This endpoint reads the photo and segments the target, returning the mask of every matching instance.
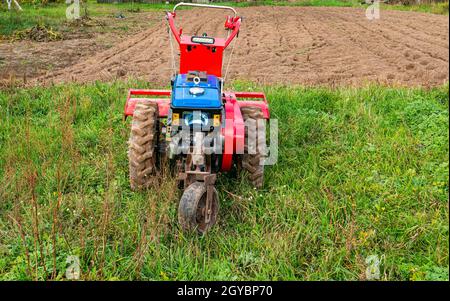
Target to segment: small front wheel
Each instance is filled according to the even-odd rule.
[[[210,207],[209,218],[206,217],[208,209],[206,208],[207,204],[207,188],[204,182],[194,182],[185,189],[180,201],[178,211],[178,220],[183,229],[189,231],[196,230],[202,234],[206,233],[216,222],[219,208],[219,199],[217,191],[214,187],[210,187],[213,189],[210,201]]]

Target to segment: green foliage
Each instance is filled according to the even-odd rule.
[[[67,6],[64,1],[58,0],[51,1],[43,0],[26,0],[28,1],[21,1],[24,11],[19,11],[13,10],[9,12],[6,8],[6,4],[0,5],[0,36],[10,36],[16,31],[25,30],[37,25],[55,28],[56,31],[66,21],[65,14]],[[109,16],[122,11],[135,12],[161,10],[169,10],[175,4],[168,4],[162,3],[158,4],[140,3],[118,3],[114,4],[96,3],[96,1],[91,0],[86,1],[90,17],[103,16]],[[250,2],[245,1],[239,2],[226,1],[215,4],[230,5],[237,7],[243,7],[259,5],[290,6],[317,6],[340,7],[368,7],[359,0],[311,0],[289,1],[259,0],[260,1]],[[382,5],[382,9],[389,9],[419,11],[440,14],[448,14],[448,1],[437,3],[425,3],[418,5]]]
[[[145,82],[131,81],[82,85],[73,84],[48,88],[8,89],[0,92],[0,239],[0,279],[64,279],[69,254],[80,257],[81,279],[202,280],[326,279],[343,280],[364,279],[367,255],[379,255],[382,280],[448,280],[449,229],[448,220],[448,141],[448,85],[430,90],[380,87],[330,89],[274,86],[262,87],[246,82],[235,82],[232,89],[252,91],[264,90],[270,101],[272,117],[279,121],[279,156],[277,164],[267,168],[264,190],[256,191],[245,181],[230,174],[220,176],[217,186],[222,201],[218,225],[205,237],[183,233],[177,224],[177,203],[180,196],[173,178],[165,177],[160,185],[145,192],[131,192],[128,182],[127,143],[129,124],[121,119],[127,87],[149,87]]]
[[[381,6],[382,9],[390,9],[410,11],[422,12],[438,14],[447,15],[449,14],[449,4],[448,0],[446,1],[432,1],[422,2],[418,5],[416,1],[405,1],[411,3],[402,3],[398,4],[394,0],[394,3],[386,5]]]
[[[5,9],[0,9],[0,36],[10,36],[17,32],[27,30],[35,26],[42,26],[55,28],[66,21],[65,13],[66,5],[64,4],[51,5],[47,6],[22,4],[23,11],[17,11],[13,10],[9,11]]]
[[[15,31],[15,32],[12,38],[14,40],[22,40],[27,39],[42,42],[46,42],[60,40],[64,37],[59,32],[55,32],[51,27],[47,27],[43,25],[38,24],[29,29],[19,31]]]

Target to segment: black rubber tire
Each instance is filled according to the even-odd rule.
[[[242,156],[242,168],[247,171],[248,179],[253,186],[257,188],[262,188],[264,181],[264,166],[261,161],[264,155],[262,151],[264,152],[266,148],[266,135],[265,130],[261,132],[258,128],[258,120],[263,120],[263,115],[262,110],[258,107],[244,107],[240,109],[245,123],[251,125],[250,127],[245,126],[245,142],[244,153]],[[249,137],[256,137],[257,144],[253,143],[249,143]],[[257,146],[262,146],[262,148]]]
[[[197,230],[201,234],[205,234],[216,222],[219,209],[219,200],[217,190],[214,188],[211,218],[208,224],[204,224],[204,215],[201,214],[202,209],[206,203],[206,185],[202,182],[194,182],[185,189],[179,203],[178,214],[178,220],[184,231],[192,231]]]
[[[158,137],[157,132],[158,105],[147,101],[139,101],[136,105],[132,121],[129,142],[128,156],[129,160],[129,169],[130,185],[132,190],[138,190],[148,188],[152,182],[152,177],[156,171],[155,159],[156,153],[155,145],[156,146]]]

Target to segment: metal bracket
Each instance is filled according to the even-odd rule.
[[[214,186],[216,179],[216,174],[211,174],[204,177],[204,181],[206,188],[207,198],[206,196],[205,213],[205,223],[207,224],[210,222],[212,210],[211,208],[212,204],[212,200],[214,192]]]

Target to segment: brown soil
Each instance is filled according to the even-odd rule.
[[[24,40],[16,41],[18,35],[12,37],[12,41],[0,40],[0,87],[4,84],[8,84],[12,80],[21,82],[24,78],[31,79],[49,74],[80,62],[80,60],[115,46],[125,40],[131,35],[146,29],[150,25],[160,21],[160,17],[152,14],[140,13],[131,13],[125,12],[126,19],[118,19],[113,16],[107,17],[86,18],[62,24],[55,32],[61,35],[61,40],[53,41],[45,41],[45,32],[42,40],[34,35],[28,36],[34,33],[36,28],[24,31],[27,35],[23,36]],[[43,34],[39,30],[38,35]]]
[[[381,11],[381,19],[374,21],[367,20],[364,9],[344,8],[296,7],[253,7],[237,10],[244,17],[240,35],[237,41],[227,80],[241,79],[252,80],[262,83],[273,83],[334,86],[345,85],[362,85],[368,82],[377,82],[390,85],[423,86],[436,86],[449,80],[449,21],[448,16],[396,11]],[[107,81],[131,76],[145,79],[157,85],[167,85],[170,78],[170,47],[163,13],[151,13],[152,18],[160,18],[156,25],[131,37],[111,48],[89,57],[83,57],[74,65],[39,78],[38,83],[43,84],[72,81],[87,82],[99,79]],[[218,35],[223,32],[224,15],[212,10],[189,10],[179,12],[178,17],[184,33]],[[205,20],[213,20],[205,26]]]

